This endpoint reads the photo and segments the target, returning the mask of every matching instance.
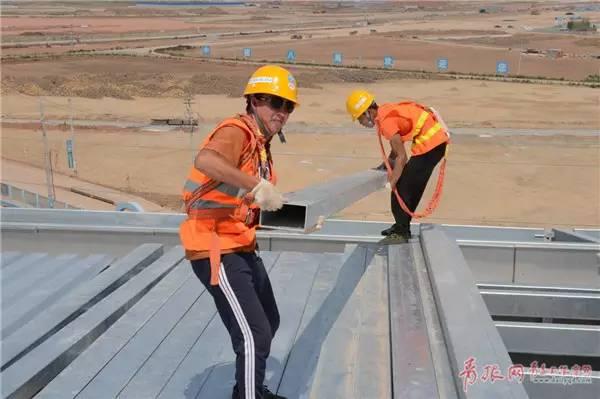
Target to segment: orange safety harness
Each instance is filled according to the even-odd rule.
[[[446,156],[448,149],[446,149],[440,168],[436,185],[435,190],[430,201],[424,211],[419,213],[410,211],[398,192],[395,186],[392,189],[399,204],[403,211],[412,217],[417,219],[431,215],[438,205],[441,198],[445,175],[446,163]],[[389,177],[392,175],[392,168],[386,155],[381,133],[378,130],[378,139],[384,163]],[[449,143],[446,144],[448,147]]]

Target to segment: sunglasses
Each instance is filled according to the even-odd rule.
[[[273,110],[281,111],[285,111],[286,113],[291,114],[295,108],[295,103],[286,99],[277,96],[265,95],[257,95],[256,98],[260,101],[267,103]]]

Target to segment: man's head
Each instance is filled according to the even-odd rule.
[[[360,124],[366,127],[374,127],[377,110],[377,105],[374,100],[374,96],[369,92],[365,90],[355,90],[347,97],[346,104],[346,108],[353,121],[358,120]]]
[[[266,132],[270,137],[281,131],[289,116],[298,104],[297,97],[297,86],[296,81],[292,74],[284,68],[274,65],[266,65],[256,70],[250,78],[244,92],[247,102],[247,112],[254,114]]]

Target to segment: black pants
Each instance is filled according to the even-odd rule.
[[[261,258],[254,253],[233,253],[223,255],[221,259],[220,281],[218,286],[210,286],[210,264],[208,259],[191,261],[194,272],[213,297],[217,309],[222,321],[230,335],[233,349],[236,354],[236,369],[235,378],[240,398],[253,398],[262,399],[262,388],[265,376],[266,360],[269,355],[273,337],[279,327],[280,319],[269,278]]]
[[[413,212],[417,208],[432,172],[443,157],[446,149],[447,144],[443,143],[424,154],[411,157],[405,166],[399,179],[396,185],[396,189],[407,206]],[[396,223],[394,228],[395,232],[402,234],[410,235],[410,228],[411,216],[404,212],[398,203],[394,191],[391,194],[391,209]]]

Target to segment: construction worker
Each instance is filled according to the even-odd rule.
[[[412,214],[417,207],[433,171],[436,166],[445,155],[449,137],[448,129],[439,114],[432,108],[413,102],[389,103],[378,105],[373,95],[365,90],[355,90],[347,97],[346,108],[353,121],[358,120],[361,125],[370,128],[376,127],[378,134],[390,141],[391,149],[388,159],[393,166],[389,179],[390,186],[395,188]],[[381,244],[404,243],[411,237],[410,226],[412,216],[401,208],[395,193],[391,193],[391,209],[396,223],[380,233],[387,237],[381,240]],[[404,142],[412,141],[410,160],[408,159],[404,146]]]
[[[275,188],[276,178],[270,150],[271,139],[277,134],[283,137],[281,131],[298,102],[296,81],[290,72],[280,66],[268,65],[256,70],[245,87],[246,112],[224,120],[208,136],[202,145],[188,176],[183,193],[187,217],[180,227],[180,237],[194,272],[212,296],[221,319],[229,333],[236,358],[235,384],[232,399],[261,399],[284,398],[272,393],[264,384],[266,361],[270,352],[271,342],[279,326],[280,318],[269,278],[262,261],[257,253],[256,230],[259,209],[272,211],[281,208],[284,200],[282,194]]]

